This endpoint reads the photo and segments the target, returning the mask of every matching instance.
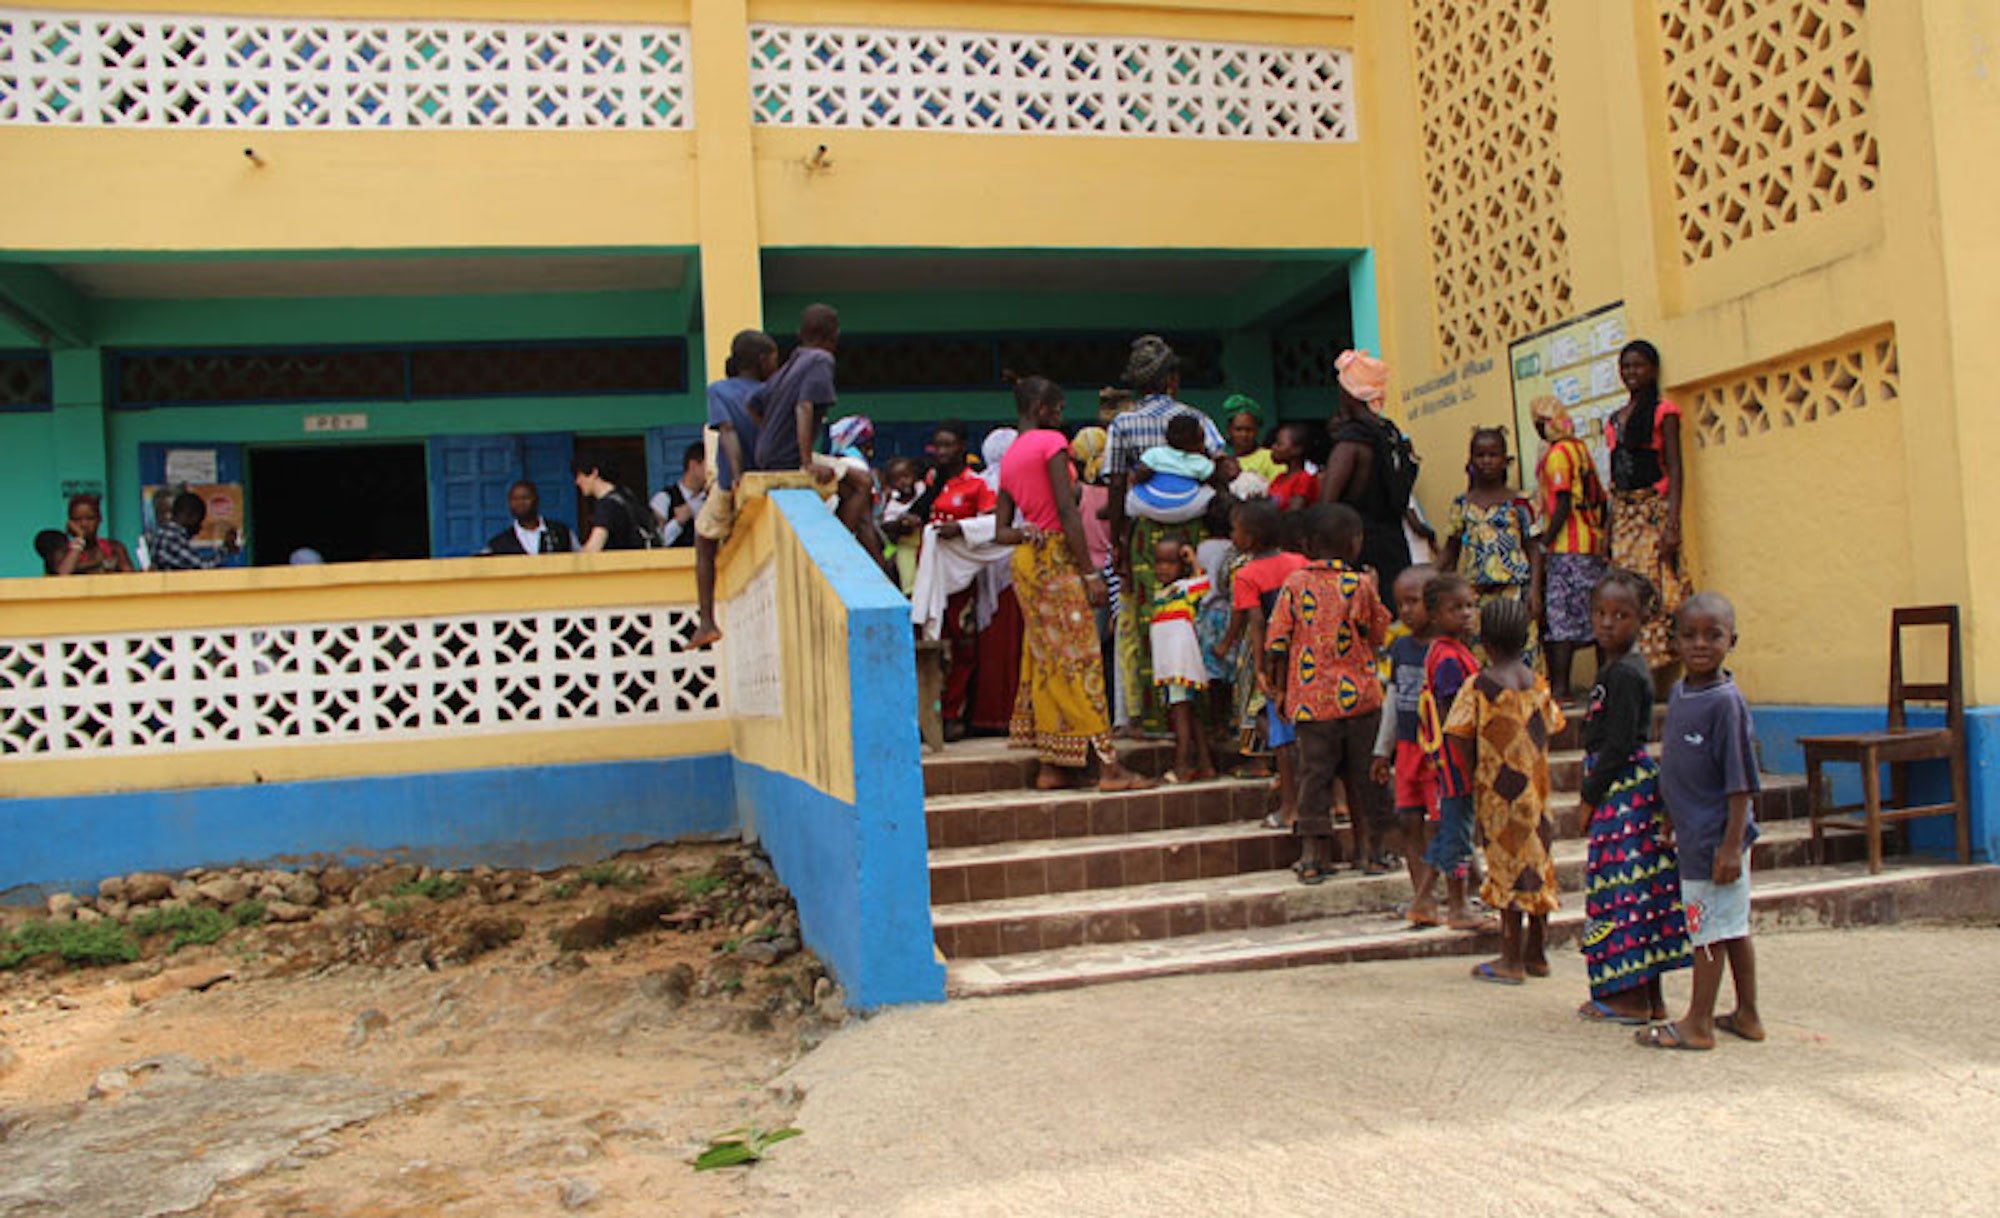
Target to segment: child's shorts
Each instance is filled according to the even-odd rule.
[[[1441,798],[1440,803],[1440,824],[1424,854],[1423,861],[1438,873],[1450,877],[1462,877],[1469,874],[1473,850],[1473,800],[1470,794]]]
[[[1428,756],[1417,742],[1398,740],[1393,761],[1394,785],[1394,807],[1397,812],[1421,810],[1428,822],[1436,823],[1440,816],[1440,798],[1436,772]]]
[[[1683,876],[1681,886],[1691,947],[1700,947],[1749,936],[1751,851],[1745,850],[1741,874],[1736,882],[1726,885],[1717,885],[1711,880],[1699,880]]]
[[[1267,728],[1267,747],[1272,750],[1297,743],[1297,734],[1294,724],[1280,715],[1276,703],[1267,701],[1266,706]]]

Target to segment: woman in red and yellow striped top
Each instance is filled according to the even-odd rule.
[[[1546,557],[1544,608],[1548,671],[1553,694],[1559,702],[1570,697],[1572,664],[1576,645],[1594,640],[1590,608],[1591,591],[1604,573],[1609,542],[1606,493],[1589,449],[1576,435],[1566,409],[1555,397],[1540,397],[1530,405],[1535,426],[1546,446],[1537,468],[1538,510],[1543,522],[1542,541]]]

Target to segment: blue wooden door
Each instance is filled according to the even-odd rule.
[[[647,482],[644,488],[632,488],[640,491],[642,499],[648,500],[682,475],[686,447],[703,439],[703,427],[699,423],[654,427],[646,432]]]
[[[506,503],[508,486],[521,476],[521,444],[517,437],[500,435],[431,437],[428,447],[433,557],[458,557],[478,554],[488,538],[505,528],[510,520]]]
[[[574,529],[576,524],[570,507],[575,504],[574,483],[570,468],[574,448],[574,438],[571,432],[529,434],[519,437],[521,446],[521,477],[536,485],[544,513]]]

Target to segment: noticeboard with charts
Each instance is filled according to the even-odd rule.
[[[1605,438],[1605,420],[1622,408],[1628,397],[1618,375],[1618,354],[1628,338],[1623,302],[1616,302],[1514,342],[1508,347],[1517,447],[1521,457],[1523,486],[1531,486],[1541,447],[1531,415],[1531,404],[1542,395],[1554,396],[1567,407],[1579,438],[1588,446],[1607,485],[1609,481],[1609,451]]]

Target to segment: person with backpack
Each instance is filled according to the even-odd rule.
[[[1545,447],[1537,467],[1536,481],[1545,571],[1543,600],[1547,669],[1552,691],[1559,703],[1571,697],[1572,667],[1576,646],[1594,641],[1590,610],[1591,592],[1608,568],[1607,493],[1588,447],[1577,437],[1566,407],[1554,396],[1540,396],[1530,404],[1531,417]]]
[[[1329,425],[1334,444],[1320,479],[1321,502],[1346,504],[1361,514],[1365,533],[1359,565],[1375,570],[1380,587],[1393,587],[1396,577],[1412,563],[1404,528],[1417,472],[1416,457],[1406,438],[1380,414],[1386,399],[1388,365],[1364,351],[1348,350],[1336,359],[1339,406]]]
[[[571,463],[576,489],[592,501],[588,531],[579,549],[585,553],[649,549],[658,535],[649,528],[651,518],[647,508],[632,491],[621,484],[618,470],[609,463],[579,458]]]

